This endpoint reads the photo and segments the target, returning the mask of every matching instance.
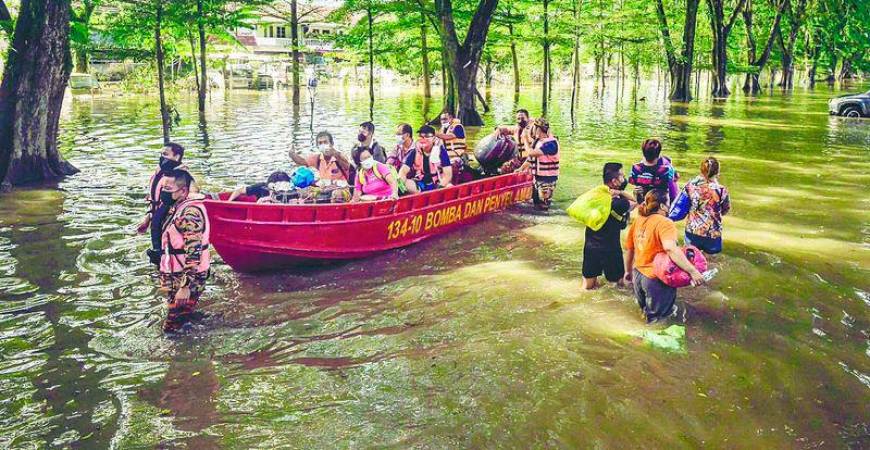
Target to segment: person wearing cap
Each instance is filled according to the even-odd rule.
[[[399,178],[404,180],[407,190],[411,193],[425,192],[439,188],[451,186],[453,174],[451,163],[447,150],[435,135],[435,129],[427,124],[418,129],[418,138],[413,148],[406,158],[399,172]]]

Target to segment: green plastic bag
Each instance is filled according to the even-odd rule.
[[[604,185],[600,185],[582,194],[570,205],[566,211],[570,217],[584,224],[594,231],[601,229],[604,225],[611,212],[611,202],[612,198],[609,187]]]
[[[657,331],[647,330],[642,331],[639,335],[645,342],[653,347],[669,352],[682,353],[686,353],[685,342],[686,328],[681,325],[672,325],[665,329]]]

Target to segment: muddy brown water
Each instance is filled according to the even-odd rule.
[[[866,190],[870,183],[870,121],[828,117],[825,100],[841,91],[818,90],[669,105],[659,85],[629,85],[600,90],[585,84],[574,118],[566,102],[570,95],[559,91],[549,116],[563,146],[563,173],[557,190],[557,210],[545,217],[520,207],[488,217],[478,225],[408,248],[329,268],[255,275],[238,274],[218,262],[201,307],[208,316],[187,336],[169,340],[159,331],[162,306],[143,252],[149,243],[132,232],[143,211],[144,187],[156,163],[161,140],[154,100],[140,96],[77,97],[68,101],[62,124],[64,153],[82,172],[53,188],[23,189],[0,196],[0,447],[23,448],[394,448],[561,447],[868,448],[870,442],[870,225]],[[734,207],[725,222],[725,252],[711,259],[721,273],[707,287],[681,290],[678,300],[687,308],[685,352],[670,353],[652,347],[636,336],[646,330],[630,293],[610,287],[592,292],[580,291],[583,229],[558,210],[598,181],[604,161],[636,162],[643,138],[659,136],[685,181],[693,177],[702,158],[711,153],[722,161],[722,181],[731,190]],[[333,131],[341,148],[348,149],[359,123],[368,119],[367,91],[322,87],[311,114],[310,103],[294,110],[285,91],[213,93],[205,124],[198,123],[193,96],[174,99],[183,119],[173,134],[188,150],[186,161],[206,189],[216,191],[263,179],[273,170],[289,167],[285,151],[291,143],[307,147],[318,129]],[[380,92],[374,114],[381,142],[392,144],[394,125],[405,120],[416,126],[439,109],[409,89]],[[487,124],[509,121],[517,105],[539,112],[540,97],[493,88]]]

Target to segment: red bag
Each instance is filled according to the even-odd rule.
[[[666,252],[661,252],[655,256],[653,264],[654,272],[656,277],[668,286],[676,288],[685,287],[691,285],[691,276],[673,262]],[[693,246],[686,246],[681,249],[691,264],[702,273],[707,270],[707,262],[702,252],[697,248]]]

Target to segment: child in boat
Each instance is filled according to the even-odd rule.
[[[710,156],[703,161],[700,167],[700,175],[688,182],[677,197],[669,213],[669,219],[677,221],[687,217],[685,232],[685,244],[697,247],[706,253],[713,254],[721,252],[722,248],[722,217],[730,211],[730,197],[727,189],[719,182],[720,164],[715,157]]]
[[[530,135],[533,140],[533,147],[527,152],[528,157],[518,171],[525,171],[531,169],[534,179],[533,202],[539,210],[547,211],[551,204],[553,194],[558,180],[560,154],[558,140],[551,134],[549,122],[543,118],[536,118],[531,126]]]
[[[283,171],[272,172],[265,183],[257,183],[247,186],[241,186],[234,190],[229,197],[227,201],[233,201],[243,195],[255,197],[259,203],[261,199],[270,197],[272,193],[269,187],[270,185],[274,186],[278,183],[284,182],[288,183],[292,187],[290,175]]]
[[[662,145],[657,139],[646,139],[642,145],[643,160],[633,165],[629,179],[629,183],[635,186],[635,192],[638,203],[642,203],[646,194],[652,190],[661,189],[667,191],[671,200],[677,196],[677,185],[678,175],[669,158],[661,155]]]
[[[375,201],[389,199],[398,199],[399,192],[398,186],[397,175],[395,169],[388,165],[375,160],[370,150],[366,148],[362,148],[354,156],[354,161],[359,168],[357,172],[353,197],[351,202],[368,201]]]

